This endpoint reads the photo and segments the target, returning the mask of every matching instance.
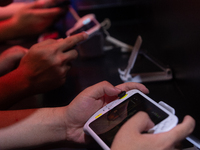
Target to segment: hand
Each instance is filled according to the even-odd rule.
[[[29,84],[34,94],[39,92],[44,92],[58,87],[64,83],[66,79],[66,74],[69,70],[71,66],[70,62],[76,58],[78,54],[76,50],[75,49],[71,49],[74,45],[81,41],[85,40],[88,36],[85,32],[63,39],[56,40],[50,39],[32,46],[27,54],[22,58],[18,68],[16,69],[22,70],[23,74],[22,74]]]
[[[14,26],[16,33],[13,33],[21,36],[34,35],[38,34],[42,32],[54,22],[58,17],[60,15],[64,12],[63,11],[62,9],[57,7],[55,8],[44,8],[45,4],[46,5],[44,2],[38,2],[40,1],[36,2],[30,3],[25,6],[19,11],[15,13],[11,19],[11,24],[14,24]]]
[[[67,107],[66,112],[65,111],[66,116],[64,117],[66,120],[67,132],[66,130],[67,139],[75,142],[82,143],[87,143],[88,138],[85,138],[85,133],[84,135],[83,127],[87,120],[98,110],[110,102],[116,99],[118,94],[122,91],[126,91],[137,88],[138,89],[145,93],[148,93],[148,90],[144,85],[137,83],[130,82],[119,85],[115,87],[106,81],[104,81],[90,87],[86,89],[77,96]]]
[[[29,50],[25,48],[20,46],[14,46],[1,53],[0,58],[0,76],[4,75],[13,70],[18,66],[21,59],[28,51]]]
[[[64,107],[44,108],[28,110],[4,111],[0,113],[0,118],[3,120],[7,120],[0,123],[0,127],[4,127],[0,131],[0,149],[10,149],[26,147],[35,146],[43,144],[57,142],[61,141],[65,141],[68,143],[72,142],[85,143],[87,140],[86,136],[83,130],[83,127],[86,121],[99,109],[111,101],[117,98],[117,95],[123,90],[130,90],[136,88],[140,90],[145,93],[148,93],[148,89],[144,85],[137,83],[125,83],[115,87],[108,82],[104,81],[86,89],[77,96],[69,105]],[[7,118],[4,117],[7,116]]]
[[[175,146],[177,142],[179,142],[188,136],[193,130],[195,126],[195,122],[194,119],[189,116],[186,116],[181,124],[177,125],[176,127],[171,130],[167,132],[155,134],[142,134],[143,131],[147,131],[154,126],[153,122],[150,119],[148,115],[144,112],[139,112],[126,122],[120,129],[116,135],[111,147],[111,150],[119,150],[123,149],[130,150],[170,150],[174,149]]]

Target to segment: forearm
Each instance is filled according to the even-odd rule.
[[[29,81],[27,78],[24,74],[25,74],[23,69],[17,69],[1,77],[0,78],[0,109],[6,109],[8,108],[20,100],[22,100],[22,99],[33,95],[34,94]]]
[[[18,34],[16,23],[15,25],[15,20],[11,18],[0,22],[0,42],[1,42],[12,39],[17,38],[19,33]]]
[[[31,110],[11,111],[4,111],[0,112],[0,120],[5,119],[5,116],[9,116],[8,120],[6,125],[8,127],[4,127],[0,129],[0,149],[11,149],[15,148],[28,147],[42,145],[42,144],[54,142],[61,141],[65,140],[65,126],[66,125],[62,124],[64,118],[63,117],[63,113],[62,108],[44,108],[40,109]],[[0,123],[2,124],[2,120]]]

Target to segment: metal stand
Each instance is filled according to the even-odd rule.
[[[132,50],[132,51],[131,55],[129,59],[127,68],[123,71],[120,69],[118,69],[119,75],[120,73],[120,78],[125,82],[149,82],[154,81],[167,80],[172,79],[172,72],[170,68],[166,67],[164,67],[153,58],[143,52],[142,54],[149,60],[159,67],[162,71],[158,72],[151,72],[136,74],[130,74],[131,69],[133,68],[138,55],[139,50],[142,43],[142,39],[139,35],[135,43],[134,47],[116,39],[113,37],[111,37],[107,31],[107,28],[109,28],[111,24],[109,19],[105,19],[101,24],[96,20],[94,15],[93,14],[89,14],[81,18],[80,18],[76,12],[72,7],[70,7],[70,11],[72,15],[76,18],[77,22],[74,27],[67,31],[68,36],[75,31],[77,31],[83,27],[84,25],[88,24],[93,21],[95,25],[92,27],[87,29],[87,33],[88,31],[89,35],[92,34],[101,29],[105,35],[105,40],[117,46],[121,47],[121,51],[124,52],[128,52]]]
[[[159,81],[168,80],[172,79],[172,72],[170,68],[169,67],[165,67],[160,63],[154,58],[148,54],[148,56],[143,50],[141,54],[146,58],[157,66],[161,69],[161,71],[155,72],[138,73],[130,74],[132,68],[133,68],[138,55],[139,50],[142,43],[142,39],[141,36],[138,36],[134,46],[132,50],[132,51],[131,55],[129,59],[127,68],[123,71],[120,69],[118,69],[118,71],[120,75],[121,80],[125,82],[140,82],[140,83],[144,82],[148,82]]]

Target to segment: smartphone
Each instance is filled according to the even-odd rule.
[[[91,135],[102,148],[106,150],[109,150],[111,146],[113,140],[116,134],[122,125],[130,118],[140,111],[143,111],[147,113],[152,121],[153,121],[155,125],[151,130],[150,128],[149,132],[154,134],[168,131],[177,125],[178,121],[178,119],[172,112],[168,111],[173,109],[173,108],[161,101],[162,105],[154,101],[150,98],[138,90],[132,90],[127,92],[126,93],[123,97],[122,97],[110,103],[99,110],[88,120],[84,126],[84,129],[85,133]]]
[[[94,14],[89,14],[87,15],[86,15],[79,19],[72,28],[67,31],[66,34],[68,36],[74,35],[81,32],[85,31],[90,35],[94,33],[100,29],[101,27],[100,23],[97,21]]]

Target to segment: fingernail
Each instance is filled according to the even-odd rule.
[[[84,39],[87,39],[89,35],[88,32],[84,31],[82,32],[86,34],[82,34],[84,35]]]
[[[115,87],[115,88],[118,92],[122,92],[122,90],[118,88]]]

